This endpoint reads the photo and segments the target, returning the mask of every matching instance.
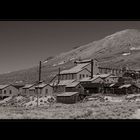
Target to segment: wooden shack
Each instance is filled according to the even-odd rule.
[[[29,93],[30,88],[34,87],[36,84],[27,84],[23,87],[22,88],[22,93],[21,94],[26,96],[30,95],[30,91]]]
[[[87,94],[91,95],[90,94],[98,93],[102,92],[102,83],[92,83],[82,84],[81,82],[82,87],[83,85],[84,90],[84,94],[89,95]]]
[[[119,87],[119,89],[121,94],[132,94],[140,92],[139,91],[139,87],[135,86],[137,85],[131,84],[125,84]]]
[[[79,93],[77,92],[63,92],[65,93],[58,94],[56,99],[58,103],[72,104],[77,102],[80,101]]]

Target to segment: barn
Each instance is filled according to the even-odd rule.
[[[0,85],[0,96],[2,99],[6,97],[13,96],[18,94],[18,89],[16,88],[12,85]]]
[[[65,92],[61,94],[58,94],[56,98],[56,99],[58,103],[72,104],[77,102],[80,101],[79,93],[77,92]]]

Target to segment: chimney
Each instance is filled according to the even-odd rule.
[[[41,80],[41,60],[39,63],[39,83]]]
[[[91,80],[93,77],[93,59],[91,59]]]
[[[60,68],[59,66],[58,75],[58,85],[60,82]]]

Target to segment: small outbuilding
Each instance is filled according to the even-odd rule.
[[[140,92],[139,91],[139,87],[135,86],[137,85],[131,84],[125,84],[119,87],[120,93],[125,94],[132,94]]]
[[[77,92],[63,92],[65,93],[58,94],[56,98],[57,102],[59,103],[72,104],[77,102],[80,101],[79,93]]]

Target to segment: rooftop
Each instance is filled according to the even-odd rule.
[[[93,75],[93,78],[92,79],[89,77],[84,78],[79,81],[81,82],[85,82],[90,81],[88,82],[93,81],[100,77],[100,75]]]
[[[58,83],[60,84],[57,84],[58,81],[54,81],[56,82],[50,84],[51,86],[55,85],[53,86],[58,85],[64,85],[65,86],[75,81],[76,80],[62,80]]]
[[[26,89],[30,88],[35,85],[33,84],[27,84],[22,88]]]
[[[2,89],[10,85],[0,85],[0,89]]]
[[[112,76],[112,74],[100,74],[98,75],[102,78],[105,78],[109,76]]]
[[[71,96],[77,94],[79,92],[66,92],[56,95],[60,97],[61,96]]]
[[[119,89],[126,88],[130,87],[132,85],[130,84],[126,84],[121,86],[120,85]]]
[[[76,82],[73,82],[67,85],[66,87],[73,87],[77,86],[80,82],[74,81]]]
[[[44,83],[42,83],[37,85],[36,84],[35,88],[42,88],[46,86],[48,84]]]

